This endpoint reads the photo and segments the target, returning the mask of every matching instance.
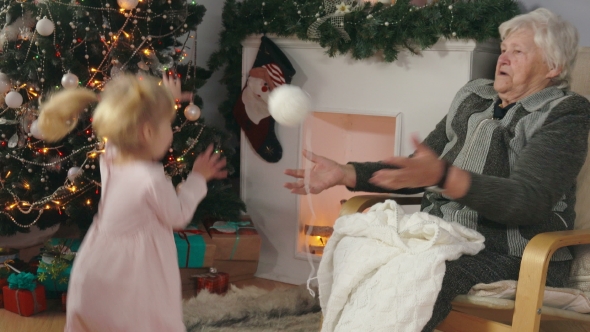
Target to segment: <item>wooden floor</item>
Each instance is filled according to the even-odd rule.
[[[23,317],[0,308],[0,332],[63,332],[65,323],[65,313],[61,311],[61,304],[56,300],[48,300],[48,310],[30,317]],[[277,287],[294,287],[292,285],[260,278],[251,279],[235,282],[234,284],[239,287],[250,286],[256,286],[264,289],[271,290]]]
[[[65,314],[61,310],[61,306],[57,300],[48,300],[48,310],[42,313],[29,317],[23,317],[0,308],[0,332],[62,332],[65,324]],[[540,332],[590,332],[590,324],[565,323],[547,322],[542,325]],[[270,280],[257,278],[249,279],[233,283],[238,287],[251,286],[256,286],[264,289],[271,290],[278,287],[294,287],[294,285],[287,284]]]

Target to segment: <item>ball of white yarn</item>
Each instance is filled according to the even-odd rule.
[[[270,115],[280,124],[292,127],[296,126],[303,121],[310,111],[310,99],[307,93],[297,86],[285,84],[274,89],[270,94],[268,98],[268,107]]]

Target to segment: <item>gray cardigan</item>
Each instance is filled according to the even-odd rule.
[[[463,198],[454,201],[438,193],[425,192],[422,202],[422,210],[451,222],[456,222],[480,232],[486,237],[486,248],[506,255],[521,256],[526,245],[533,236],[541,232],[573,229],[575,217],[575,202],[576,178],[585,160],[588,147],[588,135],[590,128],[590,102],[582,96],[554,87],[549,87],[517,102],[501,120],[492,119],[494,104],[499,98],[493,87],[493,81],[481,79],[469,82],[456,94],[448,113],[423,142],[445,160],[471,173],[472,181],[469,191]],[[392,191],[371,185],[368,181],[376,170],[388,167],[380,163],[353,163],[357,176],[356,191],[405,193],[420,192],[421,188]],[[569,249],[564,248],[557,251],[552,260],[558,261],[572,259]]]

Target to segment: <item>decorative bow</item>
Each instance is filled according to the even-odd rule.
[[[7,279],[10,289],[21,289],[25,290],[34,291],[37,286],[36,281],[36,276],[28,272],[23,272],[18,274],[11,274]]]
[[[247,227],[250,226],[250,222],[245,221],[243,222],[237,222],[229,221],[227,222],[215,222],[210,228],[216,229],[217,230],[223,233],[232,233],[236,232],[241,228]],[[252,228],[254,227],[249,227]]]
[[[362,7],[355,0],[324,0],[324,8],[327,15],[322,17],[318,17],[317,21],[310,25],[308,29],[308,37],[314,39],[319,39],[320,35],[318,28],[330,18],[331,23],[337,30],[343,39],[347,42],[351,40],[349,35],[344,29],[344,15],[353,11],[358,10]]]

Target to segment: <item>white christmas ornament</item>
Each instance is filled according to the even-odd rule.
[[[21,94],[16,91],[13,90],[6,95],[5,100],[6,105],[11,108],[17,108],[21,106],[23,102],[23,98]]]
[[[54,30],[54,23],[46,17],[44,17],[44,18],[38,21],[36,25],[36,29],[38,33],[42,36],[48,36],[52,34]]]
[[[73,167],[69,169],[67,173],[67,176],[70,181],[74,181],[76,177],[80,175],[81,174],[81,170],[80,167]]]
[[[37,120],[35,120],[31,123],[30,130],[30,134],[34,137],[40,140],[44,139],[43,138],[42,134],[39,128],[38,129],[38,124]]]
[[[296,126],[302,122],[308,114],[310,112],[311,102],[308,94],[300,88],[294,85],[284,84],[273,90],[268,97],[268,107],[270,115],[280,124],[292,127]]]
[[[188,121],[195,121],[199,118],[201,114],[201,110],[198,106],[191,102],[184,110],[184,114]]]
[[[62,86],[67,89],[73,89],[78,87],[78,77],[74,74],[73,74],[69,72],[62,77],[61,82]]]
[[[138,4],[138,1],[140,0],[117,0],[118,5],[123,9],[128,10],[134,9]]]
[[[10,90],[10,80],[6,74],[0,72],[0,94],[3,94]]]

